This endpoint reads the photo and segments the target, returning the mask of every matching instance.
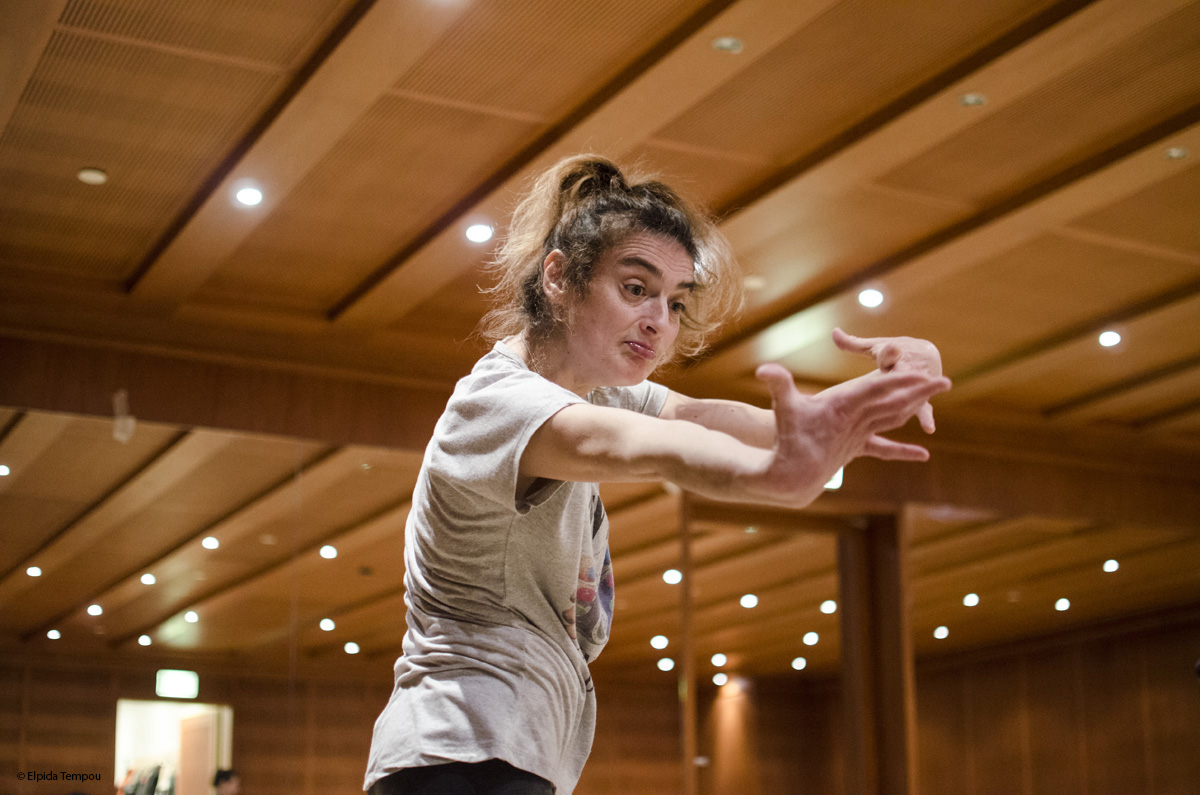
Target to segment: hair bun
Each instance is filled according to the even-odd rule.
[[[598,158],[581,161],[564,176],[560,184],[561,203],[566,204],[610,192],[629,192],[629,187],[621,171],[610,161]]]

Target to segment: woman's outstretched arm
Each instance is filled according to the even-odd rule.
[[[859,455],[894,460],[927,460],[928,454],[923,447],[886,440],[880,434],[898,428],[919,412],[931,397],[950,388],[948,379],[911,370],[876,371],[810,396],[799,393],[790,374],[781,365],[762,365],[757,373],[771,391],[774,440],[769,450],[749,443],[731,433],[686,420],[657,418],[623,410],[580,404],[568,405],[534,433],[521,458],[520,473],[525,477],[581,481],[665,480],[713,499],[802,507],[815,499],[836,470]]]

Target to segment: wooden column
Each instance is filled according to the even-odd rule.
[[[909,598],[905,557],[905,526],[893,515],[868,516],[864,530],[843,532],[838,540],[838,559],[842,646],[842,691],[845,739],[845,792],[849,795],[909,795],[915,792],[916,754],[915,694],[911,638],[909,631]]]
[[[697,723],[695,662],[692,620],[692,582],[693,570],[691,561],[689,501],[685,493],[679,493],[679,509],[680,571],[682,575],[680,598],[680,634],[678,687],[681,705],[682,775],[682,795],[696,795],[698,788],[695,760],[697,753]]]

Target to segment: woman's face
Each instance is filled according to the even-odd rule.
[[[563,340],[566,352],[563,377],[554,379],[581,395],[599,386],[630,386],[645,380],[657,366],[671,358],[684,308],[690,300],[694,284],[693,263],[686,250],[674,239],[650,233],[634,233],[602,254],[595,264],[592,281],[581,301],[564,288],[552,288],[549,282],[560,276],[564,261],[547,262],[548,297],[566,303],[568,321]]]

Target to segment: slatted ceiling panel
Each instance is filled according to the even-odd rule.
[[[718,150],[704,150],[694,147],[680,145],[671,141],[651,138],[634,148],[624,160],[654,175],[693,201],[712,210],[726,207],[730,200],[753,186],[756,177],[771,165],[765,161]]]
[[[1200,4],[1193,4],[1107,51],[1085,65],[1014,102],[881,178],[885,184],[988,205],[1069,167],[1200,101],[1200,89],[1193,77],[1200,71]]]
[[[1156,184],[1141,192],[1073,221],[1071,227],[1115,236],[1124,239],[1157,245],[1200,256],[1200,224],[1196,220],[1200,212],[1200,164]],[[1189,158],[1200,159],[1200,152],[1190,152]],[[1164,156],[1171,143],[1168,139],[1164,144]]]
[[[485,271],[482,263],[493,255],[490,251],[471,246],[464,251],[464,256],[476,262],[476,266],[468,268],[453,281],[417,308],[391,325],[389,329],[405,333],[428,333],[434,330],[442,337],[454,340],[467,352],[478,358],[491,347],[478,333],[479,321],[490,308],[490,297],[481,291],[495,284],[496,279]],[[471,369],[469,364],[459,375],[463,375]]]
[[[789,161],[813,149],[941,71],[946,65],[972,52],[1051,3],[1018,0],[989,4],[964,15],[956,3],[884,4],[848,0],[833,7],[657,133],[656,138],[776,163]]]
[[[1180,333],[1181,329],[1200,328],[1200,295],[1116,326],[1123,336],[1120,345],[1108,349],[1098,345],[1098,336],[1088,335],[1049,351],[1026,369],[1013,372],[1003,383],[988,390],[982,400],[1039,411],[1052,410],[1080,397],[1092,394],[1111,386],[1170,368],[1176,363],[1188,360],[1200,352],[1200,343],[1192,336]]]
[[[158,494],[153,502],[124,511],[120,521],[97,538],[76,544],[68,559],[58,562],[37,581],[39,592],[11,608],[11,619],[31,629],[112,585],[114,578],[126,572],[139,579],[142,573],[155,573],[155,562],[179,546],[190,543],[198,533],[292,472],[297,460],[303,461],[316,453],[320,447],[288,440],[245,437],[232,447],[223,448],[207,459],[196,457],[196,466]],[[135,491],[155,489],[143,477]],[[124,494],[112,497],[106,506],[116,509]],[[214,436],[211,432],[193,432],[193,437]]]
[[[868,186],[852,187],[833,196],[812,193],[790,208],[794,221],[785,230],[764,240],[739,240],[739,258],[745,271],[759,274],[766,278],[766,288],[747,294],[747,311],[741,323],[749,323],[857,272],[892,253],[916,242],[962,218],[967,211],[945,205],[916,201]]]
[[[271,0],[249,4],[217,0],[69,0],[59,20],[61,26],[245,60],[271,63],[281,67],[294,66],[316,39],[334,25],[352,4],[352,0]]]
[[[922,543],[913,543],[910,548],[910,575],[916,578],[953,571],[958,567],[1045,543],[1057,536],[1084,531],[1089,527],[1087,522],[1030,517],[1021,517],[967,528],[958,533]]]
[[[650,482],[635,482],[631,483],[611,482],[600,484],[600,490],[601,498],[610,516],[636,503],[646,500],[664,493],[662,484]]]
[[[9,476],[0,497],[0,513],[4,518],[4,543],[0,548],[0,574],[11,579],[15,567],[86,513],[89,509],[155,459],[178,435],[177,429],[150,423],[140,423],[132,439],[124,445],[112,439],[112,420],[75,418],[62,428],[56,417],[30,413],[11,431],[0,446],[0,454],[43,434],[55,434],[37,457]],[[12,596],[8,589],[0,586],[0,605]],[[8,611],[0,608],[0,627],[6,624]]]
[[[1134,388],[1123,394],[1093,402],[1073,410],[1066,414],[1073,421],[1084,420],[1122,423],[1137,426],[1144,422],[1183,406],[1194,404],[1200,395],[1200,363],[1190,369],[1145,385]]]
[[[705,5],[701,0],[668,0],[654,3],[620,0],[601,4],[506,0],[502,2],[479,3],[470,8],[431,51],[397,83],[397,88],[466,103],[500,107],[552,121],[616,75],[627,64],[653,47],[663,36]]]
[[[247,303],[324,313],[482,181],[494,168],[526,144],[534,131],[529,123],[464,109],[431,104],[391,95],[381,97],[360,121],[256,229],[234,255],[219,268],[195,297],[201,301]],[[464,240],[464,256],[475,259],[480,249]]]
[[[0,256],[29,269],[115,284],[128,274],[191,195],[197,183],[211,172],[274,94],[285,77],[278,71],[166,51],[133,41],[100,39],[73,31],[55,31],[0,139],[0,171],[6,185],[25,186],[19,194],[10,187],[0,191]],[[110,174],[105,186],[85,186],[72,177],[83,166],[100,166]]]
[[[934,339],[940,348],[944,365],[950,376],[1088,320],[1115,312],[1122,307],[1188,281],[1196,275],[1195,265],[1049,234],[1037,238],[999,256],[961,270],[894,305],[885,303],[880,312],[862,312],[852,331],[861,336],[873,336],[901,326],[912,336]],[[832,381],[851,371],[817,372],[805,366],[804,348],[783,361],[800,372]],[[988,334],[976,333],[986,327]]]

